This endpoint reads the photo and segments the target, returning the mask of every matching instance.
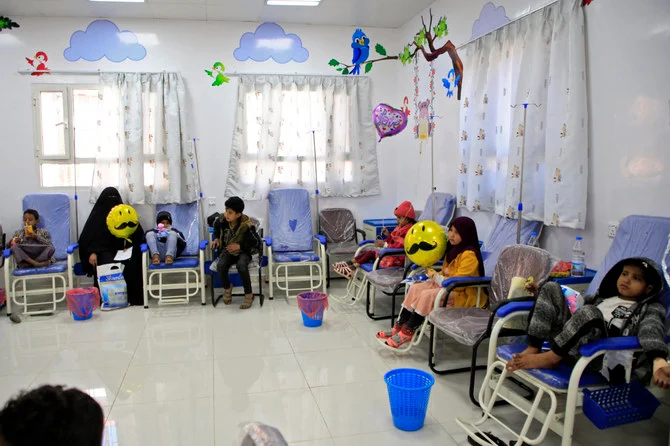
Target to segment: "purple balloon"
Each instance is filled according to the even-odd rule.
[[[373,110],[373,121],[380,137],[379,141],[386,137],[396,135],[405,129],[408,122],[406,113],[402,110],[396,109],[386,104],[380,104]]]

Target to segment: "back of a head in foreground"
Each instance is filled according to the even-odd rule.
[[[17,446],[40,445],[61,446],[101,446],[104,426],[104,414],[98,403],[87,394],[77,389],[45,385],[27,392],[23,392],[7,402],[0,412],[0,446]]]

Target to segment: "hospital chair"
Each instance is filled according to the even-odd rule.
[[[22,268],[18,269],[9,249],[3,250],[5,285],[7,289],[7,316],[12,314],[12,304],[23,306],[23,314],[35,315],[40,314],[49,314],[55,312],[57,304],[66,299],[66,291],[73,287],[73,276],[74,254],[78,247],[76,243],[70,244],[71,237],[70,216],[70,198],[64,194],[32,194],[24,197],[23,202],[23,210],[30,209],[35,209],[39,212],[40,220],[38,227],[44,227],[49,231],[55,250],[56,263],[46,267],[30,268]],[[50,295],[48,300],[28,298],[33,296]],[[34,285],[29,288],[28,284]]]
[[[167,211],[172,215],[172,226],[181,231],[186,239],[186,249],[175,259],[173,264],[167,265],[163,262],[156,266],[151,263],[150,255],[147,244],[141,245],[143,268],[144,298],[144,308],[148,308],[150,298],[158,299],[158,305],[175,304],[188,304],[191,297],[200,295],[202,305],[206,305],[205,290],[205,251],[208,241],[200,239],[200,216],[197,201],[186,204],[179,204],[157,205],[156,212]]]
[[[358,248],[358,234],[361,234],[364,239],[365,233],[362,229],[357,229],[355,219],[352,212],[348,209],[342,208],[328,208],[319,212],[319,219],[320,233],[326,237],[326,243],[327,287],[329,287],[331,278],[329,265],[333,264],[336,257],[339,260],[349,260],[353,258]]]
[[[591,362],[608,352],[619,351],[639,351],[641,347],[636,336],[603,339],[585,345],[580,348],[581,357],[573,368],[562,363],[558,369],[517,370],[511,373],[506,370],[505,365],[512,355],[523,350],[527,346],[521,344],[497,345],[505,325],[512,319],[528,315],[534,305],[534,301],[518,301],[496,309],[497,319],[493,325],[489,344],[486,376],[479,392],[479,403],[484,412],[483,416],[476,420],[456,419],[457,423],[478,443],[484,445],[496,445],[481,431],[485,424],[495,422],[512,435],[515,442],[532,445],[542,443],[550,429],[562,437],[562,446],[572,445],[575,416],[582,411],[584,400],[583,389],[605,388],[609,385],[600,374],[586,371]],[[651,258],[661,266],[670,232],[670,218],[639,216],[630,216],[622,220],[609,251],[585,294],[593,294],[598,288],[604,276],[616,263],[624,258],[641,256]],[[527,416],[520,430],[509,426],[492,412],[495,404],[501,401],[508,402]],[[527,399],[517,393],[514,387],[507,384],[510,377],[519,380],[535,391],[535,398]],[[670,290],[667,283],[660,302],[670,309]],[[539,433],[534,437],[529,437],[529,429],[534,424],[540,423]],[[627,374],[630,380],[630,369]]]
[[[268,265],[269,297],[273,299],[274,295],[274,285],[284,292],[287,300],[292,292],[308,290],[312,291],[320,289],[326,293],[326,254],[325,250],[326,236],[313,234],[309,193],[303,189],[275,189],[270,192],[268,197],[269,205],[269,224],[270,236],[263,237],[267,247]],[[308,269],[308,274],[304,275],[288,274],[303,269]],[[306,282],[310,285],[291,286],[291,284]]]
[[[375,301],[377,289],[390,297],[398,285],[403,281],[407,274],[406,269],[410,265],[406,263],[405,267],[380,268],[379,263],[385,256],[393,256],[404,255],[404,248],[386,248],[379,251],[375,262],[364,264],[357,268],[347,286],[345,296],[333,296],[339,301],[348,305],[353,305],[366,294],[366,312],[371,319],[378,320],[392,318],[393,314],[380,316],[375,315]],[[443,226],[447,226],[453,218],[456,207],[456,199],[449,193],[433,192],[428,198],[418,221],[432,220]],[[374,244],[375,240],[365,240],[359,243],[359,248],[354,255],[358,255],[366,250],[375,249]]]

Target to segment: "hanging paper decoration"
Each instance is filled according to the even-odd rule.
[[[25,58],[28,64],[36,70],[30,74],[33,76],[40,76],[46,74],[51,74],[43,72],[49,70],[46,64],[48,57],[46,53],[42,51],[38,51],[33,59],[28,57]]]
[[[120,63],[128,59],[135,61],[143,60],[147,53],[146,48],[138,43],[137,35],[130,31],[121,31],[116,24],[108,20],[95,20],[88,25],[86,31],[77,31],[70,37],[70,47],[64,50],[65,59],[72,62],[82,59],[88,61],[97,61],[105,57],[112,62]]]
[[[215,79],[211,86],[219,86],[224,83],[228,83],[230,79],[224,75],[225,67],[221,62],[215,62],[211,70],[205,70],[206,74],[211,77]]]
[[[478,19],[473,23],[472,30],[471,41],[486,34],[510,22],[510,20],[506,15],[505,8],[502,6],[496,7],[493,2],[488,2],[483,6]]]
[[[429,98],[421,103],[419,100],[419,68],[418,59],[415,59],[414,70],[414,126],[413,130],[416,138],[422,140],[426,140],[432,133],[436,123],[430,118],[435,115],[434,106],[435,92],[434,83],[434,79],[436,71],[432,62],[429,65]]]
[[[405,96],[403,100],[403,107],[402,109],[408,117],[409,116],[411,115],[411,111],[408,106],[409,105],[409,101],[407,96]]]
[[[0,16],[0,32],[4,29],[8,29],[17,28],[21,26],[8,17]]]
[[[309,51],[303,47],[301,38],[295,34],[287,34],[281,26],[275,23],[266,22],[258,26],[255,32],[248,32],[243,35],[240,40],[240,46],[234,50],[233,54],[236,60],[243,61],[250,59],[257,62],[267,61],[271,58],[278,63],[285,64],[292,60],[299,63],[305,62],[309,57]]]
[[[403,110],[396,109],[386,104],[380,104],[373,110],[373,121],[377,130],[377,132],[380,138],[379,141],[386,137],[395,135],[401,132],[406,128],[408,120],[407,115]]]
[[[456,75],[454,68],[448,73],[447,77],[442,79],[443,84],[447,91],[447,97],[453,97],[454,88],[458,83],[460,79],[460,75]]]

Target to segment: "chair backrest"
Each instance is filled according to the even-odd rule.
[[[342,208],[329,208],[320,211],[319,216],[321,230],[326,237],[328,243],[338,243],[356,240],[356,222],[352,212],[348,209]]]
[[[40,218],[40,222],[37,227],[45,228],[49,231],[55,250],[54,256],[58,260],[63,260],[67,259],[67,248],[71,241],[70,214],[70,199],[68,195],[57,193],[48,193],[46,194],[34,194],[26,195],[23,200],[23,210],[34,209],[38,211]]]
[[[496,222],[488,238],[483,244],[482,249],[488,253],[484,263],[485,274],[489,275],[492,273],[504,248],[516,244],[517,226],[518,219],[509,219],[496,214]],[[539,238],[543,227],[543,223],[538,221],[532,221],[522,220],[521,235],[520,245],[524,245],[528,243],[532,232],[536,232]]]
[[[437,192],[433,192],[428,198],[419,218],[418,221],[432,220],[443,226],[447,226],[453,218],[456,207],[456,200],[454,196],[448,193]]]
[[[274,252],[305,251],[311,251],[313,247],[313,234],[309,193],[303,189],[276,189],[271,191],[268,196],[269,206],[269,228],[273,241],[272,248]]]
[[[553,266],[553,261],[550,253],[542,249],[525,245],[513,245],[505,248],[500,255],[494,269],[491,283],[492,295],[488,297],[491,305],[507,299],[511,283],[513,277],[521,277],[528,278],[532,276],[537,284],[541,286],[549,279],[549,275]]]
[[[614,240],[588,289],[587,294],[595,293],[606,273],[620,260],[630,257],[647,257],[657,262],[661,266],[670,233],[670,218],[649,216],[631,215],[623,219],[619,225]],[[670,286],[666,283],[661,299],[666,308],[670,308]],[[667,314],[670,318],[670,310]]]
[[[186,240],[186,247],[182,253],[183,256],[194,256],[198,255],[200,238],[200,215],[197,201],[184,204],[160,204],[156,206],[156,213],[163,211],[169,212],[172,216],[172,226],[182,232]],[[153,222],[155,227],[155,218]]]

